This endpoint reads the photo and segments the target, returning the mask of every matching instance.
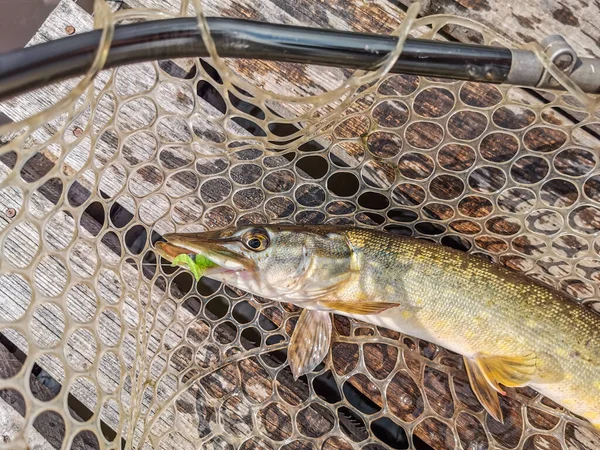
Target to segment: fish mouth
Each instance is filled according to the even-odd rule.
[[[177,233],[167,234],[163,236],[166,242],[161,241],[156,243],[155,247],[158,255],[167,260],[172,262],[177,256],[184,254],[201,254],[217,265],[216,266],[207,268],[205,274],[207,276],[219,274],[246,271],[251,271],[254,265],[253,261],[240,252],[233,249],[237,245],[242,245],[238,237],[227,236],[217,232],[208,232],[206,233],[181,234]]]

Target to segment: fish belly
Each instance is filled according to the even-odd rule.
[[[591,374],[595,368],[587,366],[579,361],[574,361],[570,364],[565,364],[565,370],[560,379],[547,381],[539,380],[531,382],[529,386],[548,398],[569,410],[587,419],[596,429],[600,430],[600,371],[596,379],[582,379],[582,374]],[[391,310],[377,315],[361,316],[352,316],[356,319],[434,343],[468,358],[473,357],[480,353],[476,343],[465,343],[463,339],[440,338],[422,325],[417,316],[412,320],[406,319],[410,314]],[[555,364],[556,359],[552,358],[544,364],[549,365]],[[456,345],[462,340],[463,345]]]
[[[596,381],[596,385],[583,384],[580,380],[573,379],[555,383],[546,384],[540,383],[532,383],[530,387],[574,413],[586,419],[600,432],[600,389]]]

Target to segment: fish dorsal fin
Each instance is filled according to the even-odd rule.
[[[380,313],[388,309],[400,306],[398,303],[384,302],[364,302],[332,301],[322,300],[317,303],[323,307],[343,313],[355,315],[368,315]]]
[[[330,346],[332,327],[330,313],[326,311],[322,311],[303,309],[292,336],[288,350],[288,360],[294,379],[312,371],[325,358]]]
[[[497,394],[507,395],[500,385],[508,387],[522,387],[532,381],[536,374],[537,356],[532,353],[524,356],[491,356],[479,355],[472,359],[464,358],[471,385],[478,399],[489,413],[497,420],[502,422],[502,414]]]

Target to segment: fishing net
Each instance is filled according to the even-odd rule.
[[[0,448],[38,448],[243,449],[489,449],[594,449],[600,441],[584,422],[530,389],[511,389],[501,401],[506,423],[498,423],[486,414],[469,387],[460,356],[426,342],[338,316],[330,356],[315,371],[294,381],[286,360],[286,348],[300,312],[298,307],[252,296],[205,278],[196,283],[189,272],[157,259],[152,245],[167,232],[189,232],[249,223],[352,224],[430,240],[478,254],[563,290],[599,310],[600,248],[600,170],[598,166],[599,115],[594,98],[582,94],[551,66],[547,67],[568,90],[554,92],[424,77],[386,74],[408,36],[441,40],[450,27],[483,44],[515,46],[495,33],[465,19],[443,16],[417,19],[414,7],[406,13],[375,3],[360,3],[361,17],[375,17],[375,7],[388,15],[387,31],[399,36],[398,47],[374,73],[269,62],[212,58],[151,62],[101,71],[114,25],[194,13],[209,44],[200,4],[163,2],[164,11],[144,10],[142,0],[117,13],[118,2],[96,2],[95,26],[105,29],[96,60],[87,77],[60,83],[4,102],[0,107],[17,122],[1,130],[0,159],[0,360],[6,364],[0,379]],[[62,30],[66,26],[57,15],[51,25]],[[367,18],[358,31],[374,31]],[[58,7],[68,11],[76,6],[65,0]],[[40,113],[26,120],[23,111]]]

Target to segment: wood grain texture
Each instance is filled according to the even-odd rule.
[[[574,0],[570,1],[550,0],[535,0],[513,1],[491,0],[428,0],[423,2],[424,6],[423,10],[425,15],[440,14],[450,14],[470,18],[482,24],[489,26],[517,43],[524,42],[538,41],[551,34],[562,34],[577,52],[579,56],[600,57],[600,3],[596,0]],[[459,29],[450,32],[456,39],[469,42],[469,35]],[[403,5],[408,6],[413,2],[409,0],[399,0]]]
[[[246,1],[207,2],[207,14],[250,18],[285,23],[289,23],[387,33],[391,31],[403,13],[386,2],[370,6],[365,2],[333,2],[329,4],[308,1],[292,4],[276,0],[258,5],[254,2]],[[241,75],[252,78],[259,85],[278,92],[304,95],[330,89],[335,85],[340,71],[331,68],[329,72],[320,73],[303,71],[291,65],[279,65],[275,63],[237,61],[231,63]],[[441,1],[431,5],[429,12],[452,12],[450,8],[457,7],[456,14],[482,18],[477,19],[496,28],[506,19],[508,8],[497,5],[487,8],[492,2],[480,1],[470,2]],[[546,27],[562,25],[567,26],[557,18],[553,22],[538,18],[539,23],[534,21],[533,30],[542,36],[551,32]],[[45,106],[48,99],[53,103],[52,97],[37,96],[32,105],[23,104],[18,113],[31,112],[41,106]],[[363,380],[357,380],[354,385],[364,394],[377,401],[369,385]],[[535,2],[531,1],[525,3],[521,2],[521,9],[528,10],[531,17],[535,17]],[[60,22],[52,25],[59,36],[65,23],[73,23],[73,19],[65,20],[63,15]],[[506,32],[524,40],[518,33],[522,29],[513,24],[508,26]],[[584,35],[574,31],[573,35],[581,45],[589,45]],[[562,12],[557,15],[568,23],[574,23],[579,18],[572,19],[567,12]],[[349,350],[340,354],[340,361],[351,360],[354,356]],[[137,7],[136,3],[152,6],[152,0],[132,0],[129,4]],[[258,373],[258,365],[249,364],[247,370]],[[276,428],[285,429],[287,424],[276,422]],[[89,17],[83,17],[81,23],[89,22]],[[379,8],[379,12],[372,13],[374,7]],[[373,349],[372,355],[379,355],[379,352]],[[217,380],[214,385],[223,383],[223,380]],[[430,438],[430,444],[435,444],[434,438]],[[423,436],[429,436],[429,432],[423,432]],[[44,103],[40,104],[39,98],[43,98]],[[582,28],[589,30],[591,25]],[[300,395],[292,392],[290,396]],[[461,36],[457,30],[456,37]],[[442,9],[436,11],[436,6]],[[380,370],[387,370],[384,366]]]

